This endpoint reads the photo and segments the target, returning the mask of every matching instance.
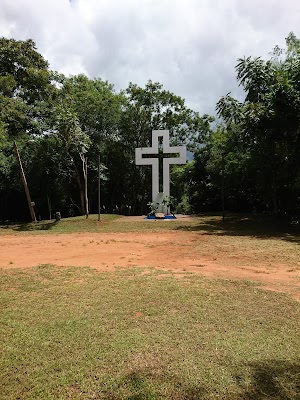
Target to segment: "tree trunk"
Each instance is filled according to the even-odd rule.
[[[47,201],[49,213],[49,220],[53,219],[52,218],[52,211],[51,202],[48,191],[47,192]]]
[[[80,199],[80,211],[82,215],[85,213],[85,206],[84,195],[84,191],[81,179],[81,176],[77,167],[75,163],[74,162],[74,167],[76,175],[76,177],[79,189]]]
[[[224,175],[224,155],[222,152],[222,162],[221,179],[221,197],[222,215],[222,222],[224,225],[225,219],[225,192]]]
[[[272,171],[272,197],[273,213],[276,217],[278,214],[278,199],[277,188],[277,184],[276,175],[274,171]]]
[[[84,197],[85,211],[86,219],[88,218],[89,214],[88,196],[87,185],[87,158],[84,154],[80,154],[81,160],[82,160],[82,164],[84,183]]]
[[[21,176],[25,191],[28,204],[31,216],[33,222],[37,222],[35,213],[34,208],[34,204],[31,200],[30,194],[26,179],[22,164],[18,149],[16,142],[14,142],[14,148],[16,153],[17,159],[21,174]]]

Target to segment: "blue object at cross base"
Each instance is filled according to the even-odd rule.
[[[175,215],[166,215],[162,218],[156,218],[156,216],[154,215],[149,215],[144,218],[145,219],[155,219],[153,220],[158,219],[177,219]]]

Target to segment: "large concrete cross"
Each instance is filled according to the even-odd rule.
[[[170,196],[170,183],[169,168],[171,164],[186,164],[186,146],[178,146],[170,147],[169,140],[169,130],[154,130],[152,133],[152,147],[144,148],[135,148],[135,157],[136,165],[152,165],[152,202],[161,204],[158,211],[164,211],[161,203],[163,199]],[[159,161],[158,157],[159,151],[159,137],[163,138],[162,146],[163,154],[174,154],[174,157],[163,158],[163,192],[159,192]],[[143,155],[150,155],[152,154],[157,156],[155,157],[143,157]],[[179,154],[179,156],[175,157],[175,154]]]

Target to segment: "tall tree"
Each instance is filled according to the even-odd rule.
[[[85,212],[87,219],[89,214],[89,206],[87,188],[87,152],[91,144],[91,142],[87,134],[82,131],[76,114],[70,109],[68,109],[65,104],[63,107],[59,106],[56,111],[57,113],[57,129],[56,134],[63,145],[64,150],[67,157],[73,166],[75,171],[78,186],[80,190],[81,212]],[[79,167],[78,162],[81,162],[81,170]]]
[[[6,124],[7,133],[11,137],[15,138],[20,135],[43,132],[46,122],[46,118],[49,112],[49,97],[54,95],[55,89],[51,82],[52,75],[48,68],[48,63],[36,50],[35,43],[31,40],[21,41],[17,41],[13,39],[0,38],[0,121]]]
[[[247,57],[239,60],[236,68],[238,81],[245,91],[246,95],[244,103],[239,103],[228,95],[220,99],[217,105],[217,110],[230,128],[232,122],[238,124],[239,133],[242,137],[242,146],[251,158],[251,163],[255,166],[257,173],[258,191],[264,195],[267,204],[274,213],[291,211],[300,206],[297,201],[299,190],[299,179],[300,139],[300,101],[299,68],[300,62],[299,41],[292,33],[287,37],[287,50],[282,50],[276,47],[270,60],[265,61],[260,58]]]
[[[122,167],[123,175],[119,174],[116,168],[114,172],[116,177],[112,181],[117,181],[119,186],[126,195],[126,200],[133,208],[137,213],[146,211],[145,206],[150,199],[151,179],[151,174],[150,169],[136,167],[134,161],[134,149],[137,147],[146,147],[151,145],[152,130],[169,129],[172,144],[187,143],[188,147],[193,149],[201,143],[209,130],[210,118],[208,117],[201,118],[199,114],[186,107],[184,100],[180,97],[164,89],[161,84],[148,81],[144,88],[134,84],[130,83],[128,87],[124,92],[126,98],[126,102],[123,108],[123,113],[120,128],[120,140],[117,146],[111,151],[113,152],[117,150]],[[115,194],[114,201],[125,201],[122,198],[117,200],[117,194]]]
[[[98,159],[100,154],[102,161],[101,170],[104,171],[108,158],[108,153],[110,148],[116,146],[119,139],[119,122],[121,117],[123,96],[115,93],[113,86],[106,81],[99,79],[90,79],[83,75],[63,79],[63,85],[60,92],[59,99],[61,106],[72,110],[73,116],[76,116],[77,125],[89,140],[88,157],[89,155],[90,187],[89,193],[92,200],[91,203],[96,200]],[[81,188],[84,186],[79,183],[82,179],[86,181],[84,169],[82,169],[82,174],[77,174],[77,181]],[[105,185],[102,191],[107,191]],[[113,161],[118,165],[118,160]],[[103,197],[105,202],[105,195]]]
[[[30,138],[42,133],[48,128],[48,118],[52,111],[51,102],[55,97],[56,89],[52,82],[54,75],[48,68],[48,62],[37,52],[35,44],[32,40],[20,41],[0,37],[0,143],[0,182],[0,193],[4,207],[10,216],[14,202],[12,200],[13,197],[19,199],[21,194],[20,175],[15,172],[16,162],[13,155],[12,146],[13,140],[21,141],[25,144]]]

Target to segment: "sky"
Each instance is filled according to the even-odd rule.
[[[243,99],[243,91],[238,87],[235,70],[237,59],[246,56],[259,56],[267,60],[276,44],[284,48],[286,35],[292,31],[300,38],[300,0],[117,0],[0,0],[0,36],[19,40],[34,39],[38,51],[48,60],[51,68],[68,76],[83,73],[92,78],[102,78],[115,86],[116,91],[126,88],[131,81],[143,87],[149,79],[162,84],[164,88],[184,98],[187,106],[201,114],[208,113],[214,115],[216,102],[230,91],[235,98]]]

